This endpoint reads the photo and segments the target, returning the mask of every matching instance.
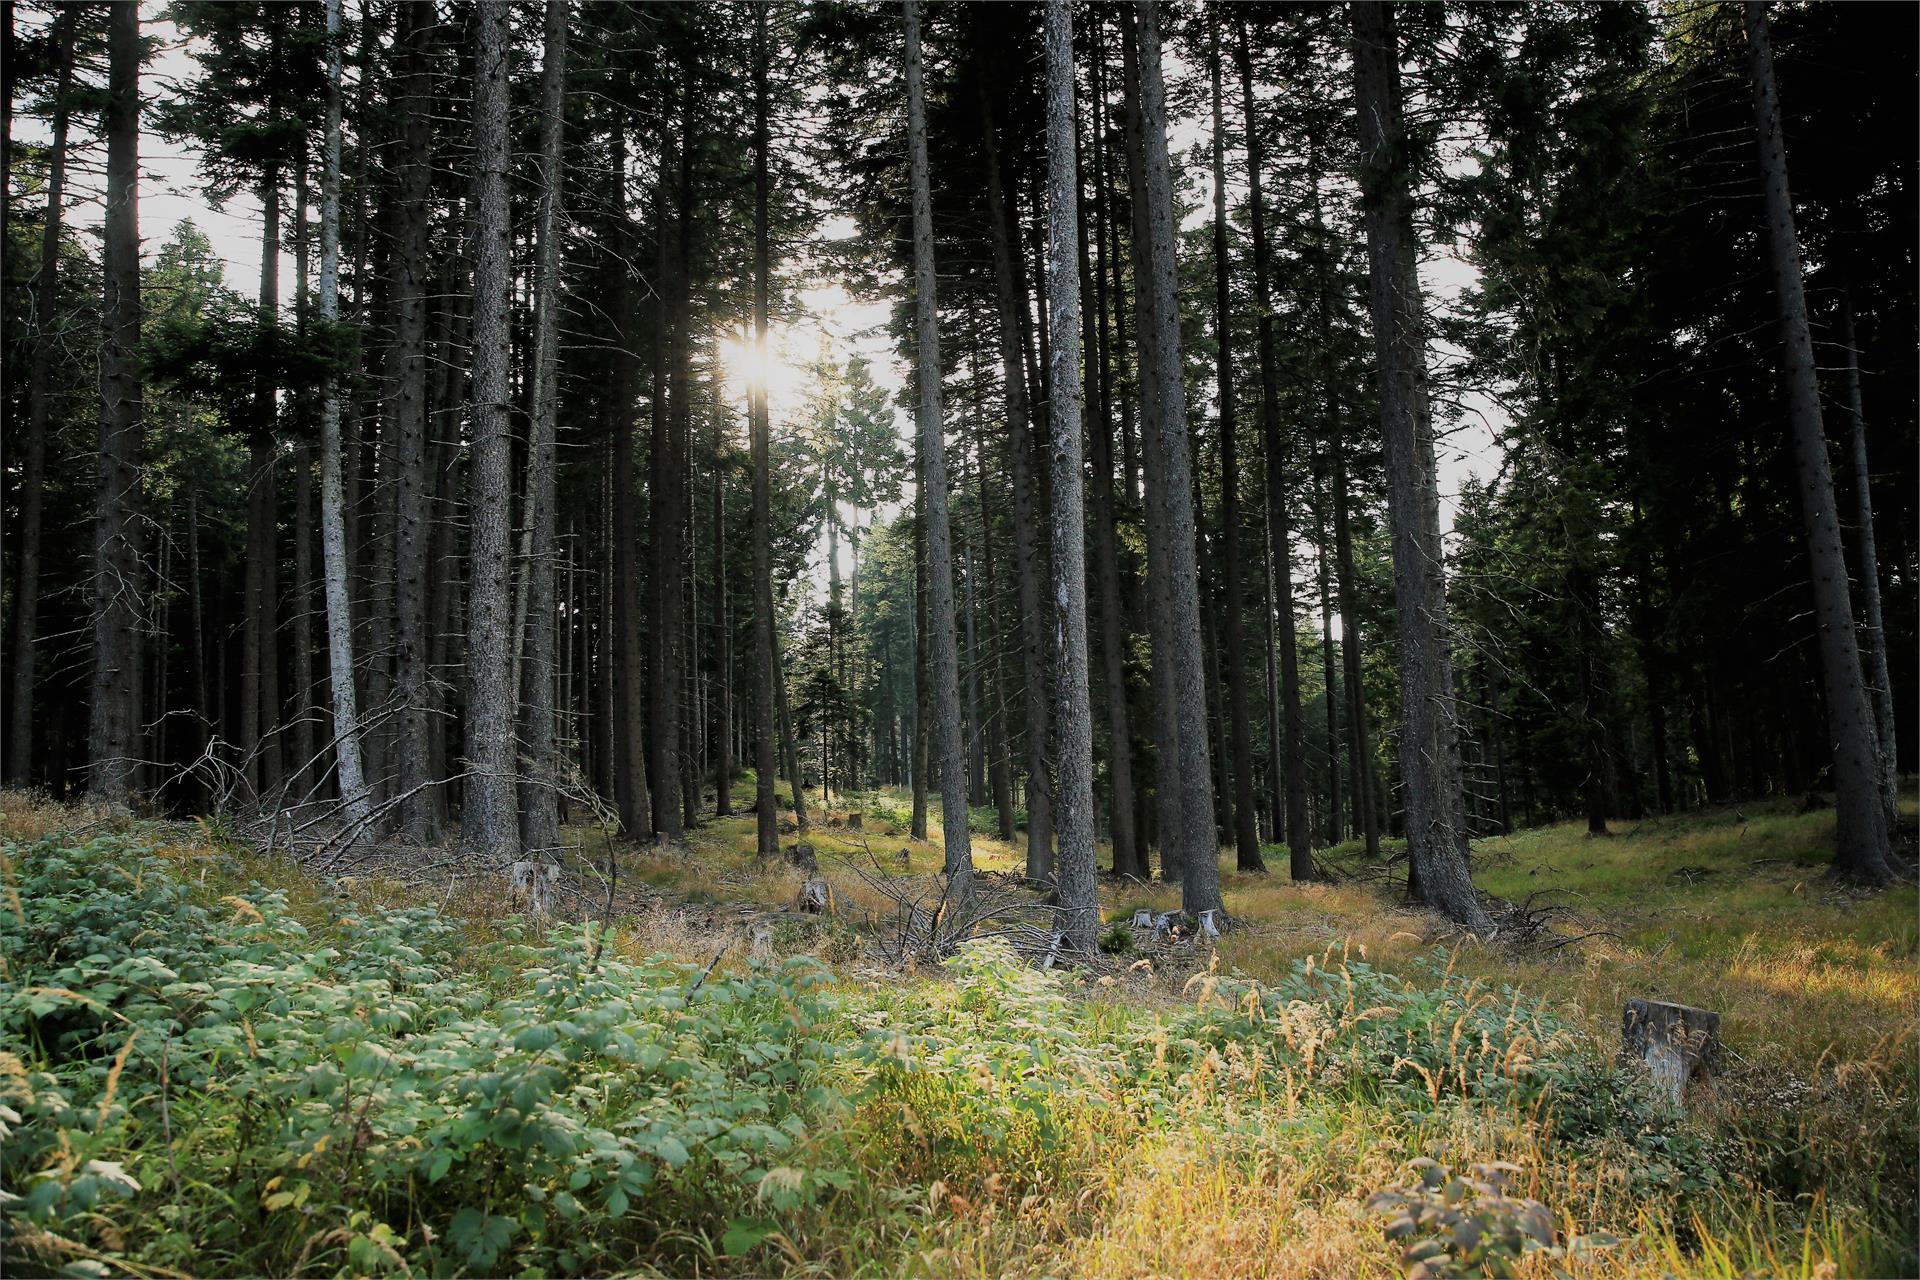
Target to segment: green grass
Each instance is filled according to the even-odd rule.
[[[1299,885],[1222,870],[1229,908],[1241,926],[1209,957],[1110,975],[1041,975],[992,952],[969,952],[938,977],[880,978],[857,964],[840,927],[781,930],[776,949],[838,957],[841,969],[749,963],[739,948],[699,984],[712,943],[637,917],[607,933],[515,923],[487,893],[424,908],[377,881],[331,887],[190,830],[135,828],[82,844],[59,834],[81,816],[7,795],[5,901],[0,901],[0,1082],[9,1245],[44,1267],[149,1274],[606,1272],[865,1275],[1392,1275],[1399,1251],[1368,1197],[1396,1187],[1420,1202],[1409,1160],[1431,1157],[1457,1174],[1491,1161],[1515,1166],[1505,1190],[1464,1190],[1456,1204],[1529,1275],[1879,1275],[1913,1271],[1915,893],[1843,894],[1819,877],[1833,816],[1757,806],[1621,828],[1605,840],[1562,826],[1479,844],[1481,886],[1511,899],[1547,885],[1571,890],[1568,928],[1613,934],[1532,958],[1461,939],[1370,886]],[[1622,999],[1656,995],[1721,1009],[1730,1063],[1674,1122],[1611,1059]],[[791,869],[755,866],[750,813],[696,831],[685,851],[616,847],[624,870],[675,894],[785,904],[798,881]],[[940,848],[883,832],[899,796],[856,797],[864,831],[850,832],[839,800],[804,836],[836,880],[834,857],[907,850],[914,873],[938,869]],[[1178,901],[1173,886],[1105,887],[1109,913]],[[978,865],[1017,871],[1022,850],[976,836]],[[1552,1223],[1553,1252],[1525,1243],[1531,1222]],[[1456,1246],[1436,1264],[1479,1264]]]

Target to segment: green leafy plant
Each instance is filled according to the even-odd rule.
[[[1386,1217],[1385,1232],[1390,1239],[1402,1242],[1401,1258],[1408,1280],[1438,1280],[1475,1275],[1511,1277],[1521,1259],[1538,1254],[1557,1259],[1616,1243],[1610,1236],[1582,1236],[1562,1244],[1556,1232],[1551,1214],[1541,1202],[1508,1194],[1509,1183],[1522,1170],[1509,1163],[1474,1164],[1467,1175],[1454,1175],[1435,1159],[1423,1158],[1410,1162],[1408,1169],[1419,1177],[1416,1184],[1375,1193],[1367,1202],[1369,1210]]]
[[[0,1056],[0,1119],[9,1129],[0,1167],[24,1244],[62,1266],[134,1240],[139,1264],[255,1273],[345,1266],[356,1271],[597,1271],[646,1251],[669,1267],[682,1249],[704,1255],[741,1215],[780,1218],[848,1185],[835,1142],[815,1125],[839,1109],[819,1080],[839,1051],[823,1027],[837,1015],[811,960],[700,983],[687,965],[598,960],[583,931],[561,927],[537,945],[512,939],[469,949],[455,921],[420,907],[369,915],[338,899],[314,932],[291,916],[284,895],[256,885],[215,898],[123,836],[71,847],[53,841],[7,850],[21,881],[24,918],[0,933],[9,984],[0,991],[0,1036],[20,1051]]]

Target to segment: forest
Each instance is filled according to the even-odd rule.
[[[1915,784],[1920,726],[1919,9],[1834,3],[660,0],[7,0],[4,13],[0,706],[0,1263],[32,1275],[1909,1275],[1920,1271]]]

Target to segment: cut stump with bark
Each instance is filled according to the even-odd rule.
[[[1686,1085],[1692,1077],[1710,1070],[1718,1059],[1720,1013],[1679,1004],[1637,998],[1627,1001],[1622,1014],[1623,1053],[1646,1064],[1659,1090],[1668,1097],[1676,1109],[1681,1108]]]

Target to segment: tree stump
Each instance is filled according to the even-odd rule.
[[[1718,1057],[1720,1013],[1689,1006],[1637,998],[1627,1001],[1623,1011],[1623,1053],[1646,1064],[1656,1085],[1676,1109],[1681,1108],[1686,1085],[1693,1076],[1711,1069]]]
[[[816,877],[807,881],[802,888],[798,903],[799,910],[808,914],[833,914],[833,898],[830,887],[825,879]]]
[[[810,843],[798,843],[785,850],[785,856],[791,865],[811,876],[818,871],[816,851]]]

